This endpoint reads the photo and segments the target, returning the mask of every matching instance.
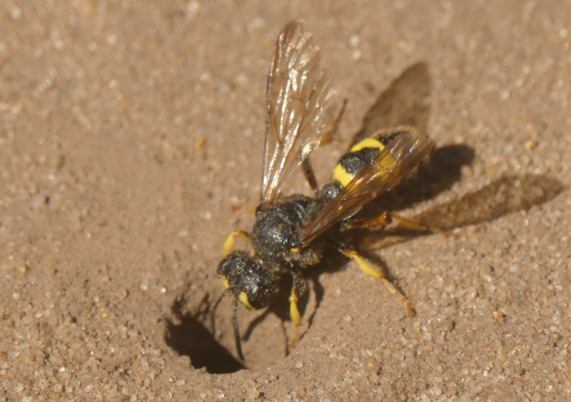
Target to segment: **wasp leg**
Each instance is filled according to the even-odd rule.
[[[344,223],[342,228],[346,230],[349,229],[381,230],[391,223],[393,215],[389,211],[385,211],[377,216],[367,218],[357,219],[350,220]]]
[[[223,298],[225,297],[228,292],[228,289],[225,289],[220,295],[217,299],[212,306],[210,313],[210,320],[212,336],[215,338],[216,336],[216,329],[215,314],[218,307]]]
[[[347,257],[354,261],[360,269],[368,275],[376,279],[381,280],[387,289],[393,294],[398,297],[401,302],[406,306],[408,315],[411,317],[417,315],[411,303],[405,295],[391,282],[387,279],[384,272],[378,267],[373,266],[369,261],[360,255],[359,255],[357,251],[353,249],[344,247],[339,247],[338,250]]]
[[[232,308],[232,320],[234,335],[235,345],[239,359],[243,361],[245,360],[242,350],[241,344],[241,340],[238,322],[237,316],[238,308],[238,298],[234,297]]]
[[[402,228],[418,231],[429,231],[446,236],[449,236],[446,232],[438,228],[422,224],[422,223],[412,219],[403,217],[390,211],[385,211],[377,216],[370,218],[357,219],[346,222],[343,227],[345,229],[351,229],[380,230],[384,229],[385,227],[395,221],[397,225],[395,229]]]
[[[298,330],[302,323],[302,317],[298,305],[299,300],[305,291],[306,287],[306,283],[301,274],[294,272],[292,275],[292,285],[291,292],[289,298],[290,316],[294,325],[294,333],[292,338],[290,342],[290,347],[295,347],[299,341],[300,336]]]
[[[306,157],[308,158],[304,159],[301,165],[305,179],[306,179],[311,189],[316,193],[319,191],[319,188],[315,174],[310,162],[309,157]]]
[[[250,235],[247,232],[243,231],[235,231],[229,234],[224,243],[223,250],[223,257],[224,257],[231,253],[234,249],[235,245],[235,241],[238,237],[247,239],[248,240],[250,239]]]
[[[298,307],[298,302],[301,297],[305,291],[306,286],[305,281],[302,276],[298,273],[292,273],[293,282],[289,299],[290,307],[290,316],[295,326],[298,327],[300,326],[302,321],[301,314]]]

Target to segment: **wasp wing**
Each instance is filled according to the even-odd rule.
[[[318,146],[322,137],[331,124],[330,102],[332,93],[330,83],[321,65],[319,48],[313,43],[312,35],[305,31],[303,21],[294,20],[285,27],[278,37],[268,76],[267,91],[266,130],[265,135],[261,197],[262,201],[270,201],[275,198],[284,178]]]
[[[362,207],[383,193],[392,189],[402,181],[413,174],[422,161],[428,157],[434,146],[433,142],[424,134],[412,127],[399,127],[378,134],[374,137],[385,138],[387,142],[373,162],[361,171],[343,188],[338,196],[327,202],[315,218],[305,226],[301,235],[301,245],[305,246],[339,222],[346,220],[358,213]]]

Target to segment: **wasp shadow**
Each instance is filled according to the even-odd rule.
[[[411,218],[426,225],[449,231],[461,227],[489,222],[519,211],[525,211],[548,202],[555,198],[565,187],[560,181],[550,176],[527,174],[523,175],[504,176],[477,190],[466,194],[458,199],[436,205]],[[404,230],[398,230],[390,233],[358,232],[351,236],[351,241],[359,245],[360,250],[376,250],[397,244],[430,233]]]
[[[171,309],[173,317],[166,320],[165,342],[180,355],[189,357],[194,368],[205,368],[207,372],[214,374],[232,373],[245,368],[243,364],[232,355],[230,351],[217,341],[214,334],[203,324],[208,321],[210,315],[211,307],[207,297],[203,298],[195,313],[184,310],[188,304],[184,297],[176,298]]]
[[[427,64],[423,62],[418,62],[405,69],[385,90],[381,91],[374,103],[368,110],[363,119],[361,127],[354,135],[350,145],[352,145],[365,138],[372,136],[380,130],[405,125],[413,126],[423,132],[427,131],[430,114],[430,97],[432,90],[432,78]]]

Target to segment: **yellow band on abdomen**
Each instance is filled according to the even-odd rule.
[[[337,163],[334,169],[333,174],[333,179],[338,182],[344,187],[356,176],[345,169],[341,163]],[[379,153],[383,148],[384,150],[384,145],[378,140],[374,138],[365,138],[356,144],[351,148],[350,152],[358,152],[366,148],[378,149]]]
[[[333,173],[333,179],[338,182],[344,187],[355,177],[351,174],[347,172],[343,166],[339,163],[335,166]]]
[[[351,148],[351,152],[357,152],[363,149],[364,148],[375,148],[381,150],[385,147],[379,140],[375,138],[370,137],[362,140],[356,144]]]

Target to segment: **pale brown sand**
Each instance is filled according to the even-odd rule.
[[[123,1],[21,2],[3,0],[0,11],[0,400],[331,400],[571,400],[570,307],[571,296],[570,249],[571,201],[565,188],[571,177],[571,48],[571,3],[558,1],[357,1],[298,2],[280,1]],[[283,25],[296,16],[305,18],[319,45],[340,96],[350,99],[338,139],[316,155],[315,166],[322,182],[359,128],[365,114],[380,94],[382,106],[374,110],[382,125],[413,121],[425,127],[440,148],[424,179],[405,191],[415,213],[437,210],[426,217],[446,227],[470,224],[454,230],[458,237],[427,236],[414,238],[378,252],[393,278],[414,303],[419,316],[407,319],[401,306],[384,288],[344,261],[331,257],[316,277],[319,305],[312,293],[306,309],[303,339],[287,358],[281,321],[276,315],[239,311],[249,369],[236,371],[228,299],[219,307],[217,342],[210,336],[207,311],[222,288],[214,272],[225,236],[233,229],[249,229],[258,195],[263,129],[265,74],[274,39]],[[407,90],[422,103],[407,110]],[[306,190],[300,181],[291,191]]]

